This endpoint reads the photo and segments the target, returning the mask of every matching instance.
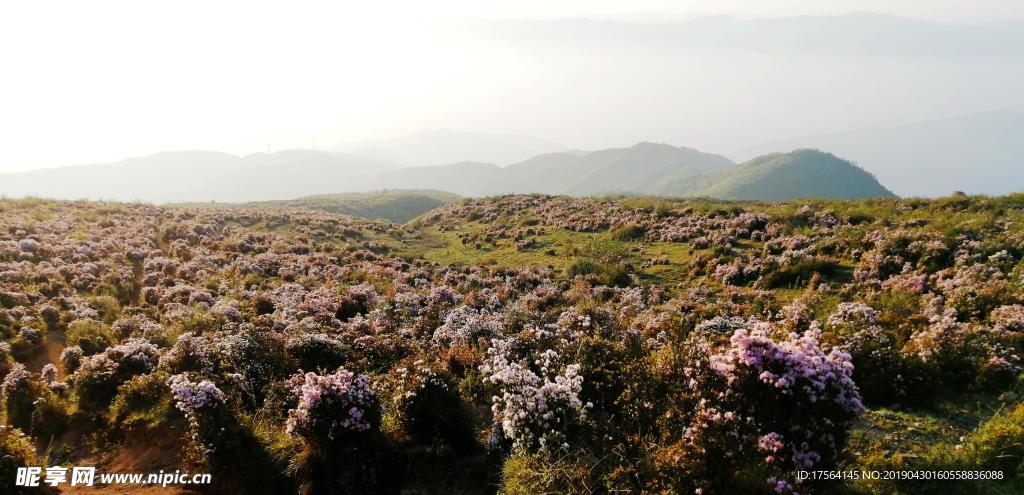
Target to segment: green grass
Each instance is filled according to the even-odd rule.
[[[453,231],[441,231],[435,227],[427,227],[421,233],[421,237],[405,243],[401,248],[395,250],[395,254],[402,257],[419,258],[436,263],[462,266],[480,264],[506,267],[517,266],[549,266],[560,270],[566,268],[575,257],[569,254],[576,248],[594,239],[598,235],[559,231],[547,231],[543,234],[533,236],[537,241],[535,245],[526,249],[517,249],[512,238],[497,238],[491,243],[480,241],[480,248],[476,246],[477,242],[462,243],[458,236],[461,233],[475,234],[484,232],[485,228],[477,223],[469,223],[461,229]],[[553,250],[555,254],[548,254]]]

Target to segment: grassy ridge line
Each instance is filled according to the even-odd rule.
[[[375,220],[382,219],[398,223],[405,223],[430,210],[459,200],[459,196],[448,192],[433,190],[384,190],[380,191],[330,194],[308,196],[290,200],[266,201],[243,203],[177,203],[165,205],[171,207],[212,207],[266,209],[283,208],[315,210]]]

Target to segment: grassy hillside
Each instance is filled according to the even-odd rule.
[[[737,166],[724,157],[691,149],[663,144],[643,142],[628,148],[618,148],[587,152],[568,152],[544,154],[506,167],[499,167],[489,164],[466,162],[444,166],[411,168],[392,171],[381,177],[381,184],[391,187],[415,187],[448,189],[467,196],[485,196],[514,193],[562,194],[584,196],[614,193],[625,194],[778,201],[802,198],[823,198],[846,199],[894,196],[871,175],[853,164],[828,153],[810,149],[765,155]]]
[[[984,480],[806,480],[800,494],[1022,493],[1024,482],[1024,195],[926,200],[889,198],[776,202],[512,195],[449,203],[404,224],[355,218],[302,207],[193,205],[168,208],[140,204],[0,199],[0,366],[3,419],[0,454],[14,465],[95,464],[102,470],[211,472],[217,493],[465,493],[594,493],[593,486],[620,493],[772,493],[795,484],[799,471],[982,471],[1000,474]]]
[[[415,167],[391,171],[380,176],[378,186],[383,187],[445,189],[467,196],[485,196],[514,193],[567,194],[581,196],[611,192],[652,193],[655,185],[668,177],[686,177],[723,169],[734,164],[726,158],[683,147],[676,147],[665,144],[643,142],[627,148],[616,148],[587,152],[573,151],[543,154],[502,168],[488,163],[466,162],[440,166]]]
[[[671,146],[666,144],[643,142],[628,148],[602,150],[575,156],[575,160],[568,160],[559,167],[548,167],[549,174],[541,174],[531,190],[501,192],[538,192],[581,196],[614,191],[641,193],[650,193],[654,185],[668,177],[697,175],[731,166],[732,162],[722,156],[705,153],[689,148]],[[524,164],[515,164],[502,171],[506,176],[515,177]]]
[[[884,187],[869,173],[847,161],[828,153],[804,148],[788,153],[775,153],[761,156],[737,166],[712,180],[709,186],[700,191],[700,195],[730,199],[751,199],[769,201],[783,201],[801,198],[822,198],[849,199],[879,197],[894,197],[893,193]]]
[[[281,208],[293,208],[313,210],[374,220],[383,219],[398,223],[404,223],[432,209],[458,201],[460,197],[449,192],[430,190],[385,190],[371,192],[328,194],[303,197],[292,200],[257,202],[232,204],[228,203],[208,204],[177,204],[172,206],[195,206],[266,209]]]
[[[460,197],[456,194],[433,190],[386,190],[363,193],[347,193],[311,196],[277,203],[286,206],[292,206],[370,219],[385,219],[397,223],[404,223],[432,209],[458,201]]]

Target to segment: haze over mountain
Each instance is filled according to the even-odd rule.
[[[840,15],[810,15],[744,19],[728,15],[712,15],[671,22],[633,22],[568,18],[547,21],[525,20],[475,20],[456,23],[461,28],[479,35],[543,43],[579,43],[592,42],[604,45],[716,46],[763,52],[796,52],[842,54],[858,53],[884,57],[924,56],[932,58],[987,57],[998,58],[1016,56],[1024,50],[1024,21],[1008,21],[980,24],[961,24],[941,23],[869,12],[857,12]]]
[[[285,150],[269,154],[259,153],[242,157],[214,151],[187,151],[163,152],[113,163],[43,169],[20,173],[0,174],[0,195],[79,199],[140,200],[154,203],[197,201],[247,201],[289,199],[312,194],[321,194],[365,189],[370,177],[382,170],[393,168],[392,164],[346,154],[307,150]]]
[[[543,154],[505,167],[483,162],[461,162],[445,165],[397,168],[390,164],[352,155],[308,150],[290,150],[242,157],[210,151],[165,152],[115,163],[48,169],[12,174],[0,174],[0,195],[129,200],[178,203],[203,201],[244,202],[293,199],[308,196],[384,189],[445,191],[465,196],[483,196],[512,193],[537,193],[581,196],[620,193],[778,200],[807,197],[845,198],[891,196],[871,175],[830,154],[807,150],[786,154],[772,154],[739,166],[723,156],[660,143],[642,142],[627,148],[614,148],[589,152],[575,151]],[[168,187],[185,183],[189,187]]]
[[[539,154],[565,150],[564,146],[535,137],[505,134],[467,132],[448,129],[437,129],[425,131],[395,139],[375,141],[346,146],[339,146],[338,150],[406,166],[436,165],[467,161],[487,162],[504,165],[524,160]]]
[[[579,196],[619,193],[676,196],[705,196],[734,199],[757,199],[774,201],[801,198],[833,198],[894,197],[893,193],[884,187],[869,173],[845,160],[818,150],[798,150],[788,153],[771,153],[737,166],[725,157],[667,144],[643,142],[628,148],[617,148],[597,151],[547,154],[505,167],[476,162],[465,162],[449,165],[394,170],[381,175],[373,183],[375,187],[402,188],[438,188],[469,196],[484,196],[511,193],[565,194]]]
[[[75,44],[56,44],[46,32],[28,29],[8,15],[0,39],[26,49],[10,55],[9,70],[27,77],[6,79],[0,97],[1,172],[61,164],[96,163],[168,149],[217,149],[241,156],[259,150],[307,146],[315,136],[320,143],[350,142],[343,150],[409,166],[475,161],[506,165],[548,152],[628,146],[642,140],[677,143],[745,160],[752,144],[858,129],[875,129],[1000,108],[1024,113],[1024,27],[1020,17],[991,15],[974,2],[932,2],[908,9],[851,2],[840,8],[832,1],[773,7],[764,2],[715,2],[683,14],[675,1],[659,4],[647,16],[592,12],[592,3],[555,14],[463,16],[467,5],[430,19],[398,23],[390,10],[369,20],[352,11],[333,16],[312,8],[302,14],[254,5],[244,8],[248,21],[237,22],[237,9],[191,11],[185,7],[123,23],[97,9],[76,8],[77,17],[90,20],[61,26]],[[491,133],[467,140],[457,131],[428,131],[405,138],[391,139],[423,129],[458,129]],[[36,11],[42,21],[52,13],[29,1],[12,8]],[[931,20],[849,11],[870,8]],[[67,66],[89,76],[67,79]],[[814,145],[847,157],[847,151]],[[170,43],[182,32],[190,32],[189,38]],[[732,15],[692,17],[718,11]],[[848,157],[871,167],[865,158]],[[137,65],[122,63],[129,55]]]
[[[829,150],[858,163],[898,194],[905,196],[940,196],[959,191],[975,194],[1004,194],[1024,190],[1024,113],[997,111],[966,115],[896,126],[882,127],[782,140],[751,148],[750,153],[763,153],[769,150],[811,147]]]
[[[502,173],[502,168],[492,163],[474,162],[465,161],[452,164],[403,168],[384,172],[371,180],[371,187],[375,189],[432,189],[448,191],[460,195],[480,195],[484,190],[482,185],[491,181]]]

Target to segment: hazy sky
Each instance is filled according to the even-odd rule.
[[[1020,110],[1020,61],[883,58],[870,55],[777,54],[722,47],[687,49],[659,44],[639,45],[524,40],[461,29],[482,19],[554,19],[567,17],[638,22],[676,22],[714,13],[747,19],[871,11],[944,23],[981,23],[1024,19],[1024,2],[991,0],[782,1],[604,0],[485,2],[469,0],[346,2],[37,1],[0,3],[0,172],[111,160],[163,150],[213,149],[237,153],[299,147],[391,137],[431,128],[529,134],[583,149],[625,144],[646,138],[723,152],[791,135],[909,121],[966,111],[1005,108]]]

